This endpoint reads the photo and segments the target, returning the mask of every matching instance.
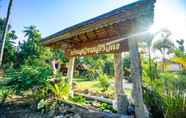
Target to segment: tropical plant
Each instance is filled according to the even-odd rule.
[[[10,86],[18,92],[18,93],[24,90],[27,90],[33,88],[35,86],[43,86],[45,85],[45,81],[49,79],[52,74],[52,70],[49,64],[45,63],[44,63],[38,59],[36,60],[32,60],[33,62],[32,61],[32,66],[31,66],[28,64],[27,63],[23,65],[21,65],[20,69],[17,69],[18,74],[17,74],[12,78],[8,84]]]
[[[15,35],[15,31],[10,31],[12,32],[8,32],[6,38],[7,38],[6,41],[5,45],[6,43],[4,50],[3,63],[3,67],[6,69],[11,67],[14,66],[16,59],[16,52],[15,41],[17,38],[16,33]]]
[[[100,54],[96,55],[92,57],[83,57],[78,59],[76,63],[79,64],[83,64],[87,65],[88,68],[84,72],[83,74],[90,80],[94,80],[98,78],[96,77],[98,77],[100,73],[103,73],[106,62],[107,63],[109,64],[106,66],[110,65],[109,62],[110,64],[109,58],[110,60],[110,56],[104,55],[98,55]],[[104,70],[107,71],[109,70]]]
[[[98,78],[99,83],[102,89],[102,91],[104,91],[108,90],[108,89],[110,85],[110,83],[107,75],[105,74],[100,74]]]
[[[54,83],[49,82],[49,84],[47,81],[46,87],[47,85],[49,92],[50,90],[53,95],[54,95],[55,99],[61,100],[65,100],[68,99],[70,91],[70,87],[69,83],[67,79],[63,77],[63,78],[60,79],[60,82]]]
[[[160,75],[159,76],[159,71],[157,66],[157,62],[155,62],[155,59],[153,59],[147,60],[149,61],[151,62],[149,63],[147,61],[146,59],[145,61],[145,58],[142,64],[143,72],[143,76],[145,76],[145,77],[150,79],[151,80],[158,79]],[[149,65],[150,64],[151,64],[150,68]]]
[[[86,98],[82,96],[78,95],[75,96],[70,99],[74,102],[82,104],[86,103]]]
[[[144,96],[145,102],[147,105],[149,109],[152,114],[152,118],[172,118],[176,117],[183,118],[186,116],[186,105],[185,94],[186,84],[185,75],[181,73],[163,73],[161,74],[160,75],[160,79],[159,79],[148,81],[150,79],[144,78],[143,77],[144,81],[144,89],[143,87],[144,92]]]
[[[116,110],[110,105],[106,103],[101,103],[99,106],[100,109],[104,111],[109,111],[110,113],[110,111],[114,113],[116,113],[118,111]]]
[[[13,90],[10,89],[6,87],[2,86],[0,88],[0,104],[3,104],[6,100],[6,99],[12,95],[13,94]]]
[[[25,37],[27,37],[27,40],[24,40],[23,43],[19,43],[19,49],[17,57],[17,66],[25,63],[26,61],[30,63],[33,61],[30,61],[40,57],[41,49],[40,43],[41,37],[41,35],[38,29],[34,26],[29,26],[31,27],[25,27],[24,34],[25,32]]]
[[[161,36],[159,40],[155,41],[153,45],[153,48],[160,51],[163,57],[163,71],[165,71],[165,64],[166,54],[169,54],[174,48],[174,44],[169,40],[170,34],[166,32],[161,32],[160,36]]]
[[[178,40],[176,40],[176,41],[178,45],[178,50],[182,51],[183,53],[184,51],[184,40],[182,39]]]
[[[3,68],[6,69],[11,67],[15,63],[16,55],[15,57],[16,52],[15,41],[17,38],[16,34],[14,33],[16,32],[12,30],[13,31],[9,31],[11,30],[11,27],[12,26],[8,25],[7,32],[6,31],[6,36],[5,45],[3,50],[4,50],[3,62],[2,65],[3,63]],[[1,18],[0,19],[0,37],[2,37],[3,31],[4,29],[5,19]]]

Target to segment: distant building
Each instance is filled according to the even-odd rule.
[[[183,65],[179,64],[180,63],[173,62],[169,60],[166,60],[165,63],[165,71],[172,71],[170,72],[182,71],[183,69]],[[163,70],[164,64],[164,62],[162,61],[158,64],[160,64],[160,70]]]

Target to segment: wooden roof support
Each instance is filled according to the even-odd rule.
[[[90,39],[87,34],[86,32],[85,34],[84,34],[87,39],[87,40],[91,40]]]
[[[138,49],[137,39],[135,38],[130,38],[132,39],[128,40],[129,49],[130,55],[131,65],[133,81],[133,96],[135,107],[135,112],[136,118],[143,118],[147,117],[145,115],[144,104],[142,92],[142,81],[141,83],[142,79],[141,70],[140,57]],[[135,28],[134,26],[133,28]]]
[[[115,75],[115,83],[116,97],[116,101],[117,109],[119,114],[127,114],[128,102],[127,96],[124,93],[123,89],[123,85],[122,76],[123,76],[122,71],[123,73],[122,64],[122,53],[114,53],[114,59]]]
[[[75,61],[75,57],[71,57],[69,61],[68,67],[67,76],[69,81],[70,91],[70,95],[73,96],[72,84],[73,80],[74,67]]]

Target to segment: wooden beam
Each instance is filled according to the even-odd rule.
[[[76,35],[76,37],[75,35],[73,39],[79,42],[80,41],[81,41],[78,35]]]
[[[91,40],[90,39],[87,34],[86,32],[85,34],[84,34],[87,39],[87,40]]]
[[[116,97],[116,101],[117,109],[119,114],[127,114],[128,102],[127,96],[124,93],[123,88],[122,73],[123,72],[122,67],[122,54],[120,53],[115,53],[114,55],[114,59],[115,75],[115,83]]]
[[[68,80],[69,78],[70,90],[71,91],[70,94],[72,97],[73,95],[72,85],[73,77],[74,69],[75,57],[71,57],[69,61],[68,69],[67,74]]]
[[[142,91],[142,86],[141,88],[142,84],[141,81],[142,77],[141,74],[140,57],[138,49],[137,40],[134,38],[132,38],[128,40],[129,49],[130,55],[131,65],[133,81],[133,96],[135,107],[135,112],[136,118],[144,118],[146,117],[145,114],[143,98]]]
[[[98,36],[95,30],[93,32],[96,38],[97,40],[98,38]]]
[[[119,29],[117,24],[113,24],[111,27],[114,33],[119,36],[121,35],[120,32],[121,31],[117,29]]]

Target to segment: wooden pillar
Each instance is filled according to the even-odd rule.
[[[135,112],[136,118],[144,118],[146,117],[145,114],[143,98],[142,91],[141,74],[140,57],[138,50],[138,47],[137,42],[135,38],[130,38],[128,41],[130,55],[131,65],[133,81],[133,96],[135,107]]]
[[[115,53],[114,55],[114,59],[115,75],[115,83],[116,97],[116,101],[117,109],[119,114],[125,114],[127,113],[128,101],[127,97],[124,93],[123,88],[122,73],[123,72],[122,67],[122,54],[120,53]]]
[[[71,91],[70,95],[73,96],[72,85],[73,77],[74,69],[75,57],[71,57],[69,61],[68,67],[67,76],[69,80],[70,87],[70,91]]]

